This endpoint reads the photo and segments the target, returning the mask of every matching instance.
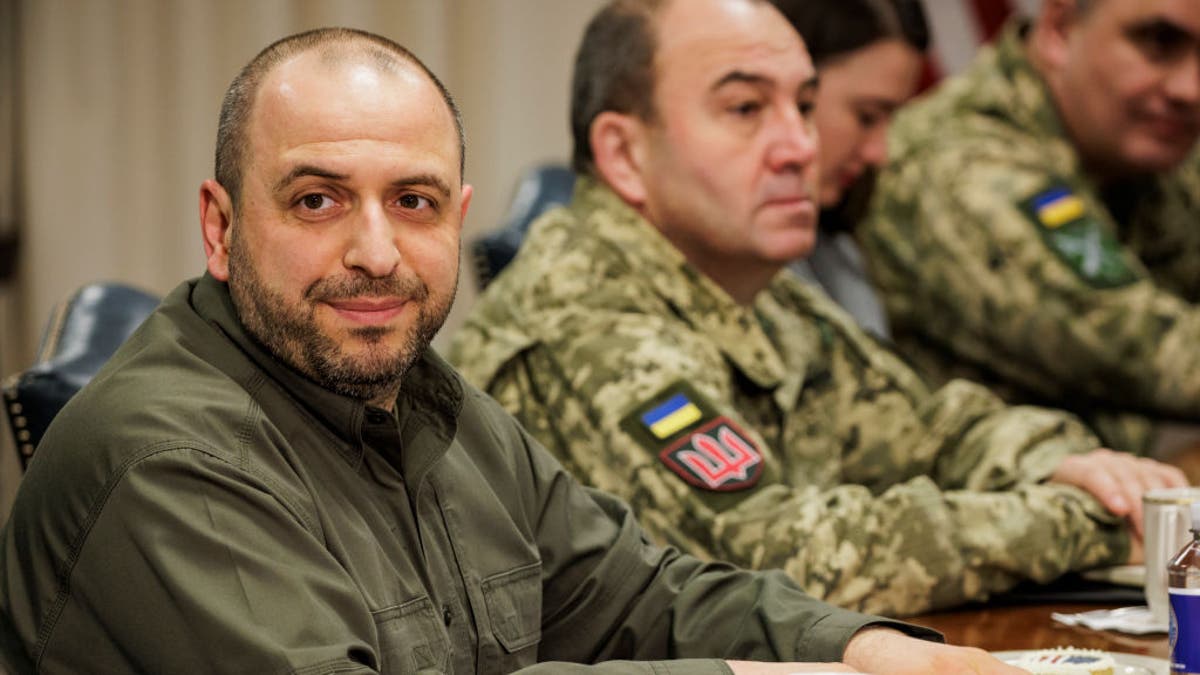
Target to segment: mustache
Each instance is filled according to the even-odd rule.
[[[398,297],[416,301],[422,301],[428,298],[429,292],[428,286],[417,276],[370,277],[358,275],[350,275],[319,279],[310,284],[305,293],[305,299],[313,301],[341,300],[364,297]]]

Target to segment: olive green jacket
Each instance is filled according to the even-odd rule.
[[[1070,570],[1125,560],[1128,537],[1096,502],[1073,488],[1042,484],[1065,455],[1093,448],[1097,440],[1072,417],[1054,411],[1007,407],[982,387],[959,381],[932,393],[893,355],[870,339],[826,297],[784,272],[748,307],[742,307],[686,261],[668,240],[606,188],[581,177],[571,207],[550,212],[536,223],[516,259],[489,287],[454,341],[449,356],[467,378],[488,390],[583,481],[627,499],[652,534],[690,552],[757,568],[783,568],[811,593],[837,604],[882,614],[910,614],[978,599],[1028,578],[1046,582]]]
[[[1200,155],[1194,155],[1179,170],[1101,188],[1085,174],[1044,84],[1025,54],[1020,23],[1010,25],[995,47],[984,49],[969,70],[900,112],[889,137],[890,165],[880,175],[870,215],[857,231],[875,283],[883,295],[898,345],[922,370],[939,381],[962,375],[989,384],[1013,401],[1036,402],[1074,410],[1097,422],[1124,410],[1200,421],[1200,166]],[[1112,424],[1099,426],[1108,441],[1132,450],[1145,449],[1144,432]]]
[[[608,496],[583,489],[505,413],[429,351],[407,375],[393,415],[324,390],[276,361],[243,333],[224,285],[206,277],[180,286],[55,420],[24,479],[0,547],[0,645],[14,670],[53,673],[504,673],[528,667],[538,672],[572,672],[579,666],[535,662],[706,657],[838,660],[852,632],[876,619],[835,609],[806,596],[781,575],[743,572],[649,545],[625,505]],[[601,672],[729,672],[719,660],[653,664],[612,661]]]

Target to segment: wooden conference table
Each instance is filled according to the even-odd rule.
[[[1064,604],[1056,603],[970,608],[947,611],[908,618],[909,622],[935,629],[944,634],[949,644],[978,647],[988,651],[1049,648],[1059,646],[1071,646],[1168,658],[1167,634],[1134,636],[1108,631],[1097,631],[1080,627],[1071,627],[1056,623],[1050,617],[1052,612],[1074,613],[1098,609],[1113,608],[1118,605],[1092,604]]]
[[[1055,612],[1074,613],[1098,609],[1111,609],[1122,605],[1113,604],[1048,602],[1035,604],[975,606],[911,617],[906,621],[938,630],[945,635],[949,643],[981,648],[990,651],[1048,648],[1058,646],[1072,646],[1167,658],[1169,654],[1166,633],[1136,636],[1109,631],[1097,631],[1081,627],[1069,627],[1053,621],[1050,615]],[[1196,441],[1194,429],[1183,437],[1183,441],[1157,455],[1159,459],[1179,467],[1187,474],[1192,485],[1200,485],[1200,444]]]

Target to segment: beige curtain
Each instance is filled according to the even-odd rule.
[[[469,143],[467,178],[478,190],[467,223],[466,239],[497,225],[502,216],[519,172],[542,160],[565,160],[569,152],[567,108],[571,59],[583,27],[601,0],[114,0],[0,0],[0,135],[0,223],[18,203],[23,250],[17,279],[0,293],[0,355],[5,375],[29,363],[50,308],[82,283],[104,279],[121,280],[160,294],[204,269],[196,209],[199,181],[210,175],[217,113],[224,88],[244,63],[269,42],[293,32],[323,25],[345,25],[378,32],[408,46],[442,78],[463,107]],[[0,459],[0,516],[5,515],[16,476],[13,450],[6,446]],[[474,279],[465,271],[458,302],[440,341],[458,325],[474,298]]]

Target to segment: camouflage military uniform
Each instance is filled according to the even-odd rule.
[[[571,207],[550,212],[536,224],[516,260],[489,288],[451,347],[451,357],[468,377],[487,389],[580,478],[629,499],[651,533],[689,551],[757,568],[783,567],[811,593],[838,604],[885,614],[906,614],[978,599],[1027,577],[1046,581],[1072,569],[1122,561],[1128,554],[1128,536],[1095,501],[1073,488],[1039,483],[1066,453],[1093,448],[1096,440],[1071,417],[1046,410],[1007,408],[982,387],[959,381],[931,395],[908,368],[865,336],[841,310],[785,272],[746,309],[692,267],[671,244],[605,187],[581,178]]]
[[[1195,156],[1177,171],[1100,190],[1084,173],[1041,80],[1024,54],[1021,27],[1015,24],[963,76],[950,81],[928,99],[905,108],[893,126],[889,151],[892,164],[880,177],[872,212],[858,231],[873,277],[885,300],[899,347],[926,374],[937,380],[966,375],[1002,389],[1012,401],[1045,403],[1074,410],[1096,422],[1112,421],[1109,411],[1138,411],[1155,416],[1200,419],[1200,289],[1200,163]],[[1135,451],[1145,444],[1136,427],[1099,424],[1106,441]]]

